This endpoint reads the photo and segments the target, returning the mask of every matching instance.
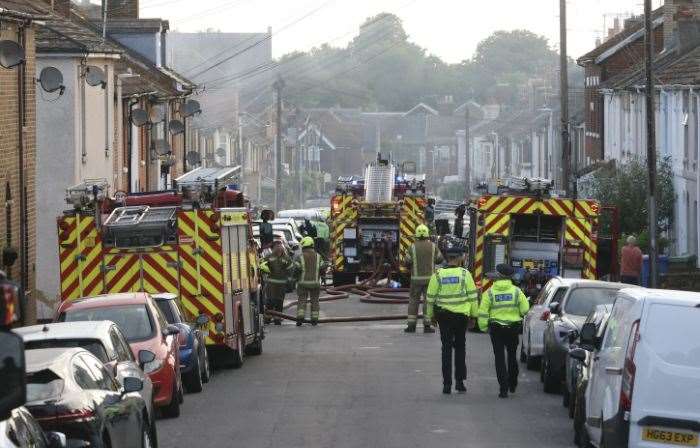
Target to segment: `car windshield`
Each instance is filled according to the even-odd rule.
[[[28,402],[43,400],[60,396],[63,390],[64,384],[64,380],[59,377],[56,373],[49,369],[44,369],[34,372],[29,372],[26,376],[26,398]]]
[[[49,340],[25,341],[25,349],[28,350],[48,348],[73,348],[78,347],[83,348],[89,351],[104,363],[109,362],[110,361],[105,349],[101,341],[94,339],[53,339]]]
[[[564,309],[565,313],[578,316],[587,316],[597,305],[613,304],[617,291],[616,289],[602,288],[577,288],[572,290],[566,301]]]
[[[62,316],[62,321],[94,321],[109,320],[115,322],[122,331],[129,342],[133,341],[146,339],[152,335],[154,331],[154,326],[150,314],[145,305],[138,304],[134,305],[117,306],[83,309],[68,309]]]

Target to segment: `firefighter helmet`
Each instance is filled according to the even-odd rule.
[[[422,224],[418,226],[417,227],[415,231],[415,237],[420,239],[424,239],[429,237],[429,230],[427,226]]]
[[[301,241],[301,247],[304,248],[310,248],[314,247],[314,241],[312,237],[306,236]]]

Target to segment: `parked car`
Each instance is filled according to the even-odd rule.
[[[272,226],[274,231],[283,232],[285,238],[290,244],[290,245],[294,243],[299,244],[303,236],[295,220],[291,218],[280,218],[269,221]],[[260,219],[252,222],[254,236],[259,234],[259,226],[262,221]]]
[[[63,302],[57,311],[57,321],[65,322],[108,320],[115,322],[121,330],[129,343],[133,354],[135,355],[143,369],[149,376],[153,384],[154,394],[154,403],[166,417],[177,417],[180,413],[180,405],[184,399],[183,388],[180,373],[179,348],[178,338],[179,327],[168,324],[153,299],[146,293],[136,292],[98,296]]]
[[[122,332],[114,322],[108,321],[86,321],[82,322],[64,322],[18,328],[14,331],[24,339],[25,350],[31,350],[49,348],[71,348],[78,347],[86,349],[103,362],[118,382],[122,383],[125,377],[135,377],[143,381],[143,388],[139,393],[147,404],[148,420],[155,425],[155,418],[153,406],[153,388],[151,380],[143,371],[131,350],[130,346]],[[155,435],[155,426],[153,431]]]
[[[558,392],[565,377],[565,365],[569,350],[571,334],[579,331],[589,313],[598,305],[613,304],[617,291],[625,286],[624,284],[589,280],[575,280],[569,282],[569,288],[561,300],[552,300],[548,305],[550,313],[545,327],[541,374],[543,382],[543,388],[546,393]]]
[[[67,441],[65,434],[58,432],[44,432],[39,424],[25,407],[19,407],[12,410],[9,418],[0,422],[0,447],[7,448],[23,448],[27,447],[40,448],[76,448],[86,446],[90,446],[85,442],[72,439]]]
[[[633,447],[649,447],[670,444],[685,446],[698,446],[700,429],[700,407],[698,403],[700,385],[700,293],[634,288],[625,288],[618,293],[596,361],[592,366],[586,397],[586,433],[593,445],[600,447],[626,446]]]
[[[68,437],[89,441],[91,447],[155,447],[154,426],[148,416],[148,405],[138,393],[144,385],[137,377],[125,377],[123,384],[119,384],[100,360],[83,348],[52,348],[26,351],[27,408],[46,431],[60,431]]]
[[[202,392],[203,384],[209,381],[211,373],[205,338],[206,326],[209,321],[208,316],[201,314],[197,317],[196,322],[188,322],[180,308],[177,295],[170,293],[159,293],[152,296],[163,315],[168,323],[177,326],[180,330],[179,337],[180,371],[185,388],[189,392]]]
[[[596,359],[612,308],[609,304],[596,307],[582,327],[576,346],[571,348],[569,356],[576,366],[573,382],[574,386],[569,405],[570,415],[573,410],[574,442],[579,446],[588,448],[588,439],[585,435],[584,426],[586,418],[586,396],[588,383],[592,366]]]
[[[569,409],[569,417],[573,419],[575,406],[575,398],[576,388],[580,374],[586,368],[578,358],[570,356],[570,353],[577,348],[581,348],[591,350],[591,348],[581,343],[580,332],[576,331],[571,333],[570,340],[569,356],[566,356],[565,363],[565,378],[563,390],[563,405]],[[589,323],[594,323],[598,329],[606,321],[612,308],[611,304],[597,306],[590,312],[583,324],[582,327]]]
[[[543,348],[544,330],[551,314],[549,304],[554,301],[560,302],[568,290],[569,286],[575,279],[565,279],[561,277],[554,277],[547,282],[533,302],[530,309],[523,320],[523,331],[520,357],[521,361],[526,363],[528,369],[533,370],[537,368],[540,364]]]
[[[277,213],[277,219],[290,218],[294,219],[297,225],[300,226],[304,223],[305,219],[309,219],[311,221],[325,221],[326,217],[325,213],[319,209],[313,208],[304,209],[282,210]],[[324,202],[329,203],[331,199],[327,198]]]

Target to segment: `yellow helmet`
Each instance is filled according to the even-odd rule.
[[[430,234],[428,227],[425,225],[421,224],[416,228],[415,233],[415,238],[422,239],[429,238],[429,232]]]
[[[301,247],[304,248],[310,248],[314,247],[314,241],[312,237],[306,236],[301,241]]]

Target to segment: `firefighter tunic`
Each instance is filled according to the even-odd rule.
[[[421,299],[425,300],[429,282],[431,277],[435,271],[435,266],[443,262],[443,258],[439,250],[434,243],[427,239],[419,239],[412,245],[410,255],[406,262],[411,266],[411,279],[408,312],[408,323],[409,327],[415,327],[419,306]],[[426,305],[425,301],[423,306],[424,322],[424,327],[430,327],[430,321],[426,315]]]

